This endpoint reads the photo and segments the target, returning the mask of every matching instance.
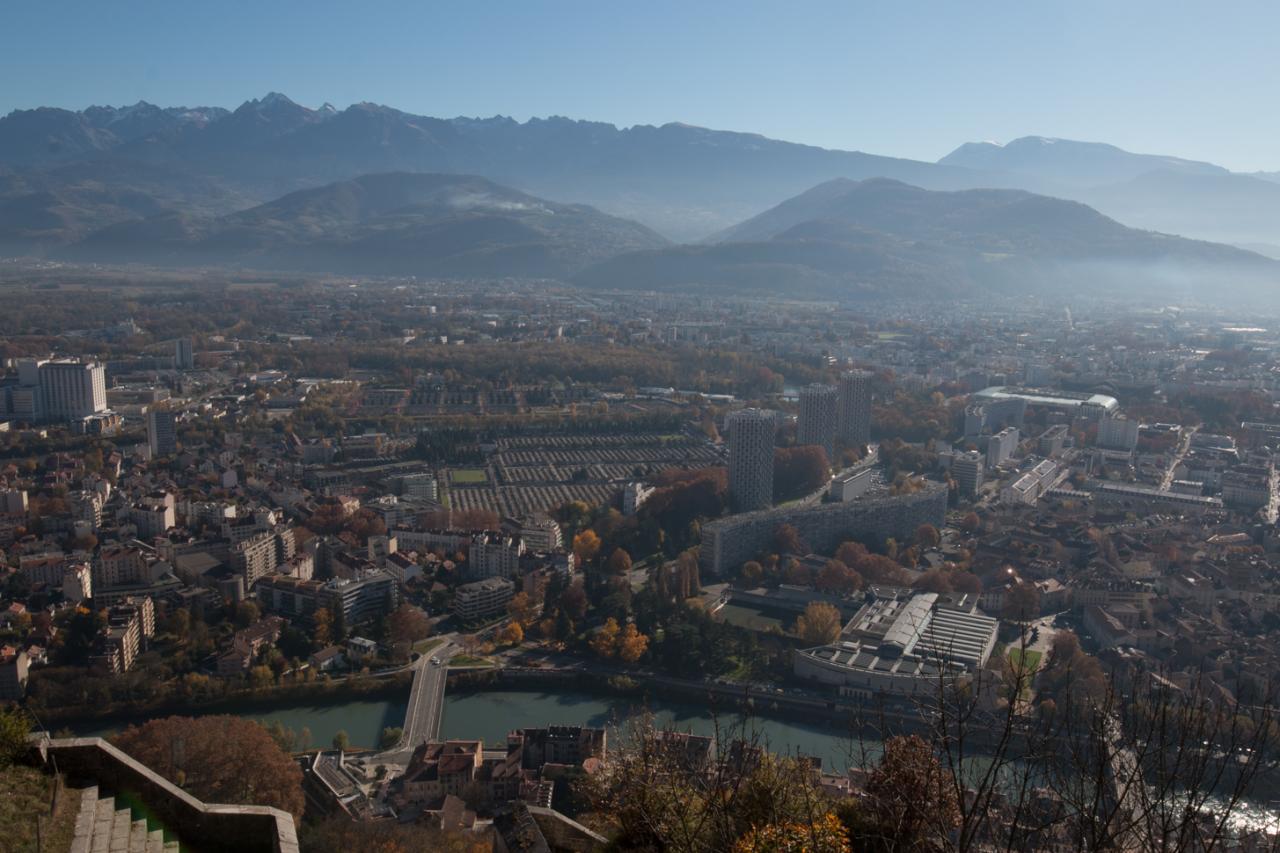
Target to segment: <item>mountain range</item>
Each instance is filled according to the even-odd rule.
[[[641,287],[647,282],[668,288],[779,292],[778,281],[804,282],[804,289],[835,299],[852,295],[919,296],[965,295],[977,289],[1027,293],[1053,286],[1071,286],[1075,292],[1103,293],[1119,286],[1132,293],[1175,286],[1178,294],[1214,281],[1252,287],[1275,282],[1280,263],[1238,248],[1128,228],[1085,205],[1018,190],[930,191],[888,179],[833,180],[815,187],[696,246],[679,246],[628,253],[585,270],[578,279],[586,284]]]
[[[1040,137],[1024,137],[1002,146],[991,143],[966,143],[941,159],[938,163],[962,168],[987,170],[1017,177],[1021,188],[1084,202],[1130,226],[1243,246],[1280,258],[1280,184],[1275,173],[1237,174],[1214,164],[1161,155],[1135,154],[1110,145]]]
[[[292,191],[377,172],[408,171],[483,175],[503,185],[548,198],[590,204],[612,214],[637,219],[674,240],[698,239],[728,226],[817,183],[835,177],[890,177],[939,190],[987,185],[995,178],[948,166],[781,142],[752,134],[717,131],[676,123],[620,129],[610,124],[553,117],[520,123],[505,117],[439,119],[363,102],[339,111],[327,106],[310,110],[274,92],[231,111],[200,107],[165,110],[143,103],[126,108],[92,108],[79,112],[48,108],[15,112],[0,120],[0,167],[26,174],[76,160],[95,170],[124,159],[138,168],[164,167],[217,181],[226,191],[262,203]],[[53,175],[43,182],[55,215],[64,186]],[[106,205],[100,225],[119,220],[115,210]]]
[[[119,223],[99,230],[63,252],[64,256],[96,260],[192,265],[231,265],[267,269],[459,278],[492,277],[566,278],[589,264],[635,250],[665,246],[667,241],[641,224],[603,214],[587,206],[554,203],[515,191],[479,177],[416,173],[383,173],[294,192],[266,204],[223,216],[198,217],[174,212]]]
[[[681,280],[721,281],[729,268],[763,286],[792,275],[820,289],[873,287],[875,280],[965,287],[976,281],[1010,281],[1092,256],[1107,263],[1224,265],[1256,271],[1265,267],[1251,256],[1125,228],[1119,224],[1242,246],[1280,256],[1280,180],[1266,173],[1238,174],[1206,162],[1130,152],[1105,144],[1029,136],[1006,144],[966,143],[935,163],[819,148],[676,123],[628,128],[571,119],[431,118],[368,103],[310,109],[274,92],[236,108],[134,106],[20,110],[0,119],[0,252],[92,259],[182,263],[225,263],[296,269],[462,276],[522,274],[642,283],[612,259],[620,255]],[[898,219],[857,206],[891,197]],[[961,190],[1024,190],[1021,195],[965,195]],[[1022,232],[1006,210],[1035,214]],[[462,196],[484,200],[469,208],[455,203]],[[822,204],[838,198],[847,208],[824,210]]]

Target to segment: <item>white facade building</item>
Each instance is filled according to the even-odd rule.
[[[996,468],[1004,462],[1011,458],[1017,447],[1020,440],[1020,430],[1015,427],[1007,427],[992,436],[988,439],[986,463],[988,468],[992,469]]]
[[[1100,447],[1117,450],[1130,451],[1134,450],[1137,444],[1139,435],[1139,423],[1120,416],[1107,415],[1100,419],[1098,427],[1097,442]]]

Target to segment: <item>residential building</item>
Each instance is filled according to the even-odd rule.
[[[454,602],[454,614],[462,622],[470,622],[498,615],[505,611],[507,604],[514,596],[514,585],[511,581],[501,577],[491,577],[483,580],[462,585],[456,590]]]
[[[1122,646],[1133,646],[1137,641],[1132,632],[1113,614],[1100,605],[1089,605],[1083,608],[1082,623],[1085,630],[1099,648],[1106,649]]]
[[[1068,425],[1064,424],[1054,424],[1047,429],[1037,438],[1037,453],[1042,456],[1047,457],[1057,456],[1065,448],[1069,433]]]
[[[971,403],[966,407],[964,433],[966,437],[976,437],[987,431],[995,432],[1007,426],[1023,427],[1028,400],[1021,397],[982,398],[976,394],[971,396]]]
[[[442,743],[430,742],[417,747],[403,776],[398,780],[403,798],[408,802],[421,803],[430,803],[449,795],[458,796],[473,783],[483,760],[483,741],[454,740]]]
[[[639,481],[631,481],[624,486],[622,494],[622,513],[627,516],[634,516],[655,491],[655,487]]]
[[[1223,473],[1221,482],[1222,500],[1225,506],[1246,511],[1252,511],[1269,505],[1272,494],[1272,472],[1270,468],[1259,466],[1238,466]]]
[[[730,414],[727,420],[729,464],[728,484],[731,507],[736,512],[748,512],[769,508],[773,501],[773,484],[774,442],[777,422],[774,413],[757,409],[746,409]]]
[[[107,623],[99,639],[100,652],[92,660],[117,674],[129,671],[155,631],[154,604],[149,596],[133,596],[110,608],[107,614]]]
[[[548,553],[563,547],[563,536],[561,528],[555,520],[546,515],[537,514],[520,519],[518,532],[520,540],[524,541],[526,552]],[[626,493],[624,488],[624,503]]]
[[[148,583],[154,580],[148,556],[141,548],[128,545],[114,545],[101,548],[94,562],[92,583],[94,587],[106,587]]]
[[[868,497],[848,502],[784,507],[724,517],[706,522],[702,527],[701,564],[708,571],[719,576],[736,569],[744,562],[755,558],[769,547],[779,526],[786,524],[795,527],[802,541],[814,552],[831,553],[841,542],[851,539],[882,541],[890,537],[906,542],[920,525],[928,523],[940,528],[944,525],[947,496],[946,485],[926,482],[918,491],[879,497]]]
[[[1030,470],[1020,476],[1012,483],[1004,487],[1001,492],[1002,501],[1009,504],[1021,504],[1034,505],[1044,493],[1055,486],[1062,473],[1057,464],[1050,460],[1043,460]]]
[[[88,599],[92,599],[92,570],[89,563],[77,563],[67,566],[63,573],[61,585],[64,598],[69,604],[78,605]]]
[[[520,566],[520,558],[525,552],[525,542],[522,538],[487,532],[472,536],[463,570],[464,577],[469,580],[479,580],[490,577],[499,577],[510,578],[518,574]]]
[[[309,658],[309,663],[318,672],[329,672],[344,668],[347,663],[345,655],[342,649],[336,646],[330,646],[313,653]]]
[[[21,489],[5,489],[0,491],[0,514],[18,516],[25,516],[28,510],[28,493]]]
[[[1020,438],[1019,428],[1010,426],[1003,429],[989,438],[987,445],[986,465],[990,469],[994,469],[1011,458],[1017,448]]]
[[[839,436],[847,446],[862,446],[870,443],[871,383],[873,375],[870,371],[856,370],[842,373],[837,388],[838,397],[837,406],[837,430]]]
[[[156,492],[148,495],[130,508],[130,520],[137,528],[137,535],[144,539],[160,536],[176,525],[176,503],[173,495],[166,492]]]
[[[22,701],[25,696],[30,661],[26,651],[9,646],[4,646],[0,651],[0,701],[10,701],[17,702]]]
[[[285,575],[273,575],[263,579],[255,585],[254,592],[264,610],[292,617],[310,617],[320,604],[325,585],[324,581],[298,578]]]
[[[79,521],[83,521],[93,530],[99,529],[102,525],[105,500],[100,492],[84,490],[68,494],[67,499],[72,517]]]
[[[867,492],[876,481],[874,469],[870,466],[865,466],[849,472],[843,473],[833,478],[829,486],[828,492],[831,499],[838,501],[851,501],[861,497]]]
[[[1269,445],[1274,446],[1280,442],[1280,424],[1260,422],[1242,422],[1241,427],[1244,445],[1250,449],[1254,449]]]
[[[67,558],[63,552],[59,551],[42,553],[19,555],[19,570],[33,586],[60,586],[66,568]]]
[[[153,457],[165,457],[174,455],[177,451],[175,414],[171,411],[166,410],[150,409],[147,414],[147,425],[148,445]]]
[[[235,676],[246,672],[263,649],[278,642],[286,623],[280,616],[268,616],[243,629],[239,630],[233,635],[231,648],[219,656],[217,662],[218,674],[224,676]]]
[[[528,769],[537,769],[547,764],[580,765],[590,758],[604,760],[606,756],[607,734],[605,729],[571,725],[561,725],[542,728],[524,728],[508,733],[508,743],[518,740],[521,745],[522,766]]]
[[[354,666],[360,666],[364,661],[377,657],[378,643],[370,639],[356,636],[349,639],[347,643],[347,656]]]
[[[334,579],[324,584],[319,592],[318,602],[340,614],[345,624],[350,627],[375,620],[391,612],[398,602],[397,585],[391,574],[381,570],[373,570],[350,579]]]
[[[799,392],[799,412],[797,424],[796,443],[801,446],[818,445],[824,449],[829,463],[833,460],[837,423],[838,396],[836,386],[814,383],[801,388]]]
[[[1140,424],[1136,421],[1130,420],[1122,415],[1114,415],[1108,414],[1099,419],[1097,438],[1097,443],[1100,447],[1113,450],[1132,451],[1137,446]]]
[[[984,481],[985,458],[977,451],[969,451],[956,454],[951,464],[951,474],[958,484],[961,492],[970,496],[976,495]]]
[[[195,367],[193,343],[192,338],[180,338],[174,341],[175,348],[174,363],[175,368],[179,370],[190,370]]]
[[[284,559],[292,558],[293,554],[284,557],[282,543],[286,536],[291,544],[293,540],[292,531],[286,531],[281,534],[263,532],[238,542],[231,546],[228,562],[234,572],[243,576],[245,589],[251,589],[255,583],[275,572]]]

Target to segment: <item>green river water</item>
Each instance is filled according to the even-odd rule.
[[[849,732],[818,725],[756,717],[746,722],[734,714],[716,718],[706,706],[651,699],[647,706],[629,698],[600,696],[573,690],[499,690],[473,691],[449,689],[440,731],[441,738],[481,738],[488,744],[504,743],[507,732],[515,728],[561,724],[605,727],[625,725],[626,721],[647,711],[653,714],[657,725],[702,734],[714,734],[719,726],[722,738],[738,736],[744,726],[772,751],[819,757],[826,769],[842,770],[864,755],[878,757],[879,742],[852,743]],[[337,732],[345,730],[354,746],[375,747],[383,728],[402,725],[406,704],[404,699],[368,699],[322,704],[246,707],[236,713],[262,722],[277,721],[296,732],[309,729],[311,746],[328,746]],[[79,735],[109,735],[140,719],[70,726]]]

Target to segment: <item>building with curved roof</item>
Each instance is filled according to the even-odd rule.
[[[1012,400],[1023,400],[1027,405],[1073,413],[1083,417],[1099,418],[1104,414],[1115,414],[1119,408],[1119,401],[1108,395],[1022,388],[1010,386],[992,386],[976,392],[970,396],[970,404],[997,403]]]

